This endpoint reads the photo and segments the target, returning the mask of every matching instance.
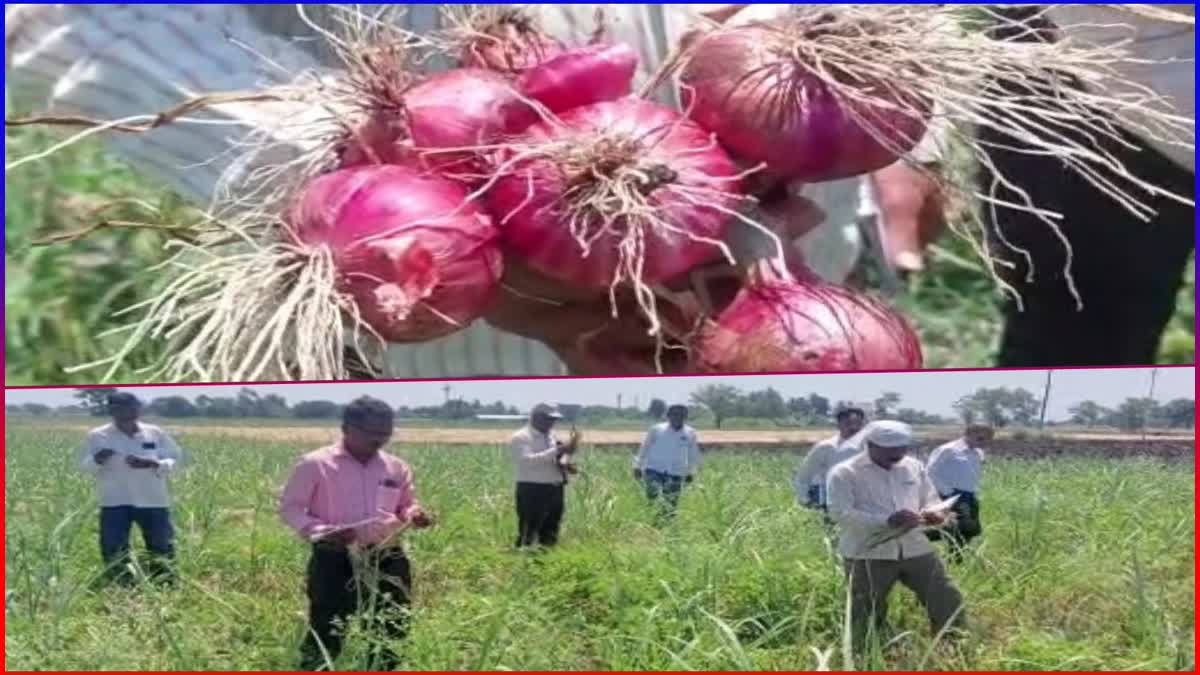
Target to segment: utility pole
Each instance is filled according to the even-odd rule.
[[[1154,368],[1151,372],[1149,390],[1147,398],[1149,402],[1153,402],[1155,397],[1156,383],[1158,373],[1158,369]],[[1142,421],[1142,438],[1143,442],[1147,441],[1147,433],[1150,420],[1149,408],[1146,413],[1145,417]]]
[[[1039,430],[1043,430],[1045,425],[1046,418],[1052,383],[1053,370],[1048,370],[1046,380],[1043,398],[1041,406],[1039,426]]]
[[[444,395],[444,400],[447,404],[449,402],[452,389],[449,384],[445,384],[442,388]]]
[[[616,404],[617,410],[621,410],[622,408],[622,394],[618,393],[616,399]]]

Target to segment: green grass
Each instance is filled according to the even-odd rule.
[[[6,175],[6,383],[10,385],[95,382],[99,371],[67,375],[62,368],[108,356],[120,342],[117,338],[100,338],[100,334],[123,323],[114,312],[144,298],[164,276],[147,271],[162,259],[162,237],[151,233],[127,231],[98,233],[84,240],[51,247],[32,247],[30,241],[46,234],[76,231],[99,221],[93,210],[116,199],[140,198],[164,210],[159,222],[189,222],[176,198],[131,171],[92,143],[83,143]],[[992,362],[1002,322],[993,286],[965,243],[947,237],[932,254],[929,270],[910,282],[909,293],[897,301],[901,309],[913,319],[921,334],[929,367],[988,367]],[[1194,275],[1181,296],[1179,315],[1164,343],[1164,363],[1191,363],[1194,359]],[[45,133],[6,132],[7,157],[22,157],[49,145]],[[155,356],[153,344],[133,356],[130,367],[116,374],[116,381],[143,381],[133,371]],[[150,220],[145,210],[126,205],[103,214],[113,219]]]
[[[407,538],[416,576],[416,618],[404,651],[411,670],[619,670],[811,670],[818,666],[815,648],[841,669],[842,582],[817,520],[794,506],[787,482],[795,457],[713,453],[699,482],[685,496],[676,526],[658,531],[620,452],[584,454],[585,476],[570,486],[562,547],[535,559],[508,550],[515,529],[506,449],[414,446],[395,450],[414,466],[420,497],[442,518],[439,528]],[[96,510],[90,484],[74,467],[78,435],[19,424],[6,430],[6,584],[17,595],[6,619],[7,669],[119,670],[290,670],[302,630],[304,546],[276,521],[275,496],[294,457],[310,448],[234,439],[195,430],[181,439],[195,462],[174,484],[183,583],[177,590],[88,590],[97,571]],[[1111,463],[1065,460],[1048,463],[998,461],[989,467],[983,500],[986,531],[978,555],[951,572],[966,594],[975,635],[960,649],[934,648],[919,608],[908,593],[898,588],[892,621],[907,633],[877,659],[856,667],[912,670],[1191,669],[1194,583],[1194,493],[1192,472],[1145,462]],[[339,667],[359,668],[364,639],[357,637]]]

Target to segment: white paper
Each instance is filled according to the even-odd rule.
[[[955,495],[949,498],[931,506],[922,509],[922,512],[927,513],[943,513],[947,512],[956,504],[959,499],[959,495]]]
[[[359,522],[334,526],[310,537],[310,541],[316,542],[327,538],[337,533],[349,530],[357,529],[364,526],[375,523],[382,519],[379,517],[374,517]]]

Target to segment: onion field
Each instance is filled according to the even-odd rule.
[[[439,515],[439,527],[406,538],[415,573],[415,617],[404,650],[406,670],[1192,670],[1194,649],[1194,464],[1189,460],[1052,453],[1040,459],[1000,456],[986,467],[982,505],[985,531],[972,556],[950,570],[967,597],[971,636],[955,646],[935,643],[913,597],[898,585],[891,610],[896,635],[857,660],[843,650],[846,592],[821,519],[797,507],[788,482],[799,452],[712,452],[698,481],[684,495],[678,520],[660,529],[629,471],[629,453],[614,447],[583,448],[580,477],[570,485],[561,547],[543,554],[519,554],[510,549],[516,525],[506,446],[417,445],[408,434],[393,451],[414,466],[419,498]],[[175,588],[98,586],[97,507],[90,480],[76,469],[79,431],[12,419],[5,436],[6,669],[21,670],[291,670],[303,631],[305,548],[275,516],[275,498],[295,457],[315,446],[280,429],[264,429],[261,437],[193,428],[178,435],[190,463],[173,483],[181,581]],[[359,670],[369,638],[356,627],[338,669]]]

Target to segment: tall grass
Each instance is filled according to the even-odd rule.
[[[515,529],[507,451],[500,447],[456,448],[408,446],[395,449],[414,466],[420,497],[441,515],[440,527],[408,538],[416,579],[415,618],[404,650],[405,668],[417,670],[809,670],[842,668],[846,589],[826,531],[818,519],[795,507],[788,485],[791,457],[713,453],[699,481],[685,494],[677,522],[659,530],[622,452],[592,452],[583,457],[584,475],[570,486],[562,546],[544,555],[522,555],[509,550]],[[182,439],[192,462],[174,485],[182,581],[175,590],[92,588],[98,570],[95,505],[90,484],[75,469],[76,436],[26,427],[7,430],[6,443],[6,584],[16,594],[6,620],[6,666],[13,669],[122,670],[275,670],[292,668],[303,627],[302,573],[306,550],[276,521],[275,495],[294,456],[308,448],[194,432]],[[1192,472],[1147,462],[1055,462],[997,462],[989,467],[983,504],[986,532],[974,556],[951,571],[967,597],[973,636],[962,645],[935,644],[920,607],[898,586],[891,622],[901,633],[852,664],[859,669],[1117,670],[1190,668],[1193,642],[1194,496]],[[361,668],[370,641],[361,633],[352,638],[340,668]]]

